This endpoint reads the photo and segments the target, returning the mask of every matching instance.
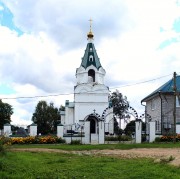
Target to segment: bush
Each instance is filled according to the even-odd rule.
[[[1,136],[0,139],[0,155],[5,155],[6,154],[7,146],[10,145],[11,145],[10,138],[3,136]]]
[[[81,143],[81,141],[79,140],[73,140],[72,139],[71,144],[76,145],[80,145]]]
[[[105,139],[105,141],[119,141],[117,136],[106,136]]]
[[[105,141],[130,141],[132,138],[129,136],[125,135],[122,135],[118,136],[109,136],[105,137]]]
[[[161,138],[160,137],[156,137],[155,140],[155,142],[161,142]]]
[[[119,141],[129,141],[133,139],[129,136],[125,135],[122,135],[118,137]]]

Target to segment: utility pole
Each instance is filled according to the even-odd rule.
[[[173,79],[173,84],[174,98],[174,108],[173,106],[174,110],[173,112],[174,122],[174,135],[173,142],[176,143],[176,97],[177,93],[176,80],[176,72],[174,72]]]

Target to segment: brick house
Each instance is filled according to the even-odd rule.
[[[156,130],[155,128],[156,134],[163,134],[172,133],[174,129],[174,92],[173,88],[174,84],[173,83],[173,79],[171,79],[163,85],[149,95],[143,99],[142,99],[141,103],[145,102],[146,104],[145,109],[145,113],[149,115],[150,115],[151,118],[147,118],[146,116],[146,123],[149,119],[156,122]],[[176,133],[180,133],[179,126],[180,128],[180,99],[178,95],[176,98]],[[180,76],[177,76],[176,79],[177,92],[179,93],[180,91]]]

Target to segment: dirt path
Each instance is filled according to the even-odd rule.
[[[14,151],[20,151],[37,152],[41,152],[60,153],[70,153],[82,155],[95,155],[112,156],[120,158],[152,158],[156,161],[159,162],[162,160],[168,160],[173,157],[173,160],[169,162],[171,164],[176,166],[180,166],[180,148],[155,148],[151,149],[143,148],[139,149],[121,150],[92,150],[86,151],[88,150],[82,151],[68,151],[55,149],[37,148],[26,148],[20,149],[11,149]]]

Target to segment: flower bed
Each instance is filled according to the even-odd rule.
[[[174,140],[174,136],[172,135],[168,136],[157,137],[155,141],[158,142],[172,142]],[[176,141],[179,142],[180,140],[180,134],[177,134],[176,137]]]
[[[49,144],[62,143],[66,143],[64,142],[66,141],[61,138],[53,136],[39,136],[37,137],[15,137],[11,138],[11,144]]]

